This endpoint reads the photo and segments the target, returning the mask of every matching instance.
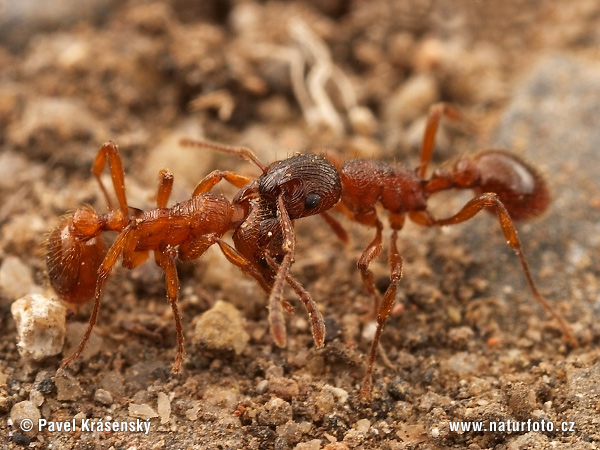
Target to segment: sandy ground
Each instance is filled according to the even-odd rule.
[[[82,9],[62,0],[51,13],[37,1],[8,1],[0,12],[0,315],[3,336],[0,342],[0,433],[4,448],[220,449],[597,448],[600,441],[599,285],[600,211],[600,81],[600,5],[595,1],[554,2],[510,0],[497,7],[491,2],[413,1],[201,2],[178,0],[164,2],[95,0]],[[316,300],[328,326],[325,349],[315,350],[304,310],[291,291],[285,294],[297,311],[287,316],[288,348],[278,349],[269,335],[265,294],[213,248],[198,262],[179,264],[180,298],[187,355],[181,375],[169,373],[175,357],[175,331],[161,273],[151,261],[132,271],[117,268],[108,281],[98,324],[83,358],[57,373],[61,358],[71,354],[85,327],[91,308],[86,304],[68,313],[66,344],[61,353],[36,362],[20,356],[11,303],[33,292],[57,299],[48,282],[41,243],[63,214],[88,203],[101,213],[108,207],[89,170],[99,145],[109,138],[119,144],[124,164],[129,205],[146,210],[154,205],[158,170],[167,166],[176,176],[171,202],[186,200],[200,179],[216,167],[258,176],[253,166],[230,157],[178,146],[180,137],[204,137],[229,144],[251,146],[265,164],[299,152],[338,151],[344,158],[365,157],[416,167],[427,109],[439,100],[460,106],[467,120],[461,124],[442,124],[432,166],[486,147],[507,147],[544,172],[554,199],[545,216],[517,224],[526,255],[542,293],[570,324],[581,345],[575,350],[563,342],[559,328],[533,300],[517,258],[510,252],[494,217],[484,213],[465,224],[438,230],[407,224],[399,239],[405,269],[394,312],[381,338],[388,360],[378,359],[372,400],[361,401],[359,390],[373,325],[362,318],[371,307],[355,263],[374,233],[339,217],[352,236],[349,246],[342,245],[319,217],[297,221],[297,255],[292,271]],[[451,422],[525,423],[525,431],[452,431]],[[76,419],[77,431],[22,431],[19,424],[29,416],[57,423]],[[149,431],[85,431],[84,423],[136,421],[149,424]],[[472,194],[451,192],[430,205],[439,216],[456,212]],[[389,283],[385,252],[372,266],[382,292]],[[235,190],[221,185],[215,189],[232,199]],[[535,431],[551,421],[555,431]]]

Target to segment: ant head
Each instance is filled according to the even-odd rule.
[[[258,180],[260,199],[271,209],[275,209],[278,196],[282,193],[286,209],[292,220],[321,213],[333,207],[340,199],[342,187],[338,173],[331,163],[321,156],[317,155],[298,155],[273,163],[268,167],[266,172]]]
[[[511,217],[516,220],[526,219],[536,217],[546,210],[550,201],[550,195],[545,181],[538,171],[515,155],[503,150],[488,150],[476,154],[472,160],[477,172],[477,180],[473,187],[477,193],[492,192],[496,193],[507,209]]]

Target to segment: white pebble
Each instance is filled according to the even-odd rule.
[[[63,347],[66,330],[66,308],[60,303],[38,294],[33,294],[16,300],[11,306],[11,312],[17,324],[18,338],[17,345],[22,356],[29,359],[38,360],[60,353]]]

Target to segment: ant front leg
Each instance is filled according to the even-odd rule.
[[[177,354],[175,362],[172,368],[172,373],[179,373],[180,371],[184,356],[184,341],[183,330],[181,322],[181,317],[177,303],[178,299],[179,283],[177,271],[175,263],[175,258],[177,254],[177,250],[173,248],[168,248],[161,250],[155,250],[154,255],[157,265],[162,269],[165,274],[165,278],[167,297],[171,307],[175,322],[177,339]]]
[[[174,181],[174,177],[171,172],[167,169],[161,169],[159,173],[159,182],[157,194],[157,208],[166,208],[169,199],[171,194]]]
[[[503,233],[509,246],[513,249],[519,258],[526,278],[533,295],[537,302],[557,321],[565,339],[574,347],[578,347],[578,342],[574,336],[569,326],[562,317],[546,300],[539,291],[535,283],[528,264],[524,255],[520,241],[514,224],[506,208],[496,193],[484,193],[469,201],[457,214],[445,219],[435,219],[426,212],[419,212],[411,214],[411,218],[415,217],[415,222],[428,226],[440,226],[451,225],[461,223],[470,219],[487,206],[495,209]]]
[[[292,264],[295,252],[295,240],[292,222],[286,209],[282,194],[279,194],[277,201],[278,209],[283,236],[282,250],[284,251],[284,257],[278,269],[269,298],[269,319],[272,335],[276,344],[283,349],[286,345],[286,330],[282,306],[283,286]]]
[[[325,331],[326,333],[324,320],[315,302],[310,295],[308,291],[293,277],[288,273],[286,277],[286,281],[299,297],[303,303],[310,320],[311,331],[315,345],[318,349],[324,347]],[[271,257],[267,255],[266,259],[272,269],[277,270],[277,264]]]
[[[244,273],[254,278],[264,291],[269,295],[272,287],[265,279],[257,268],[247,259],[234,248],[219,238],[217,242],[222,252],[228,261],[239,268]]]
[[[236,187],[241,188],[253,181],[252,178],[229,171],[215,170],[200,181],[193,192],[192,197],[195,197],[201,194],[211,191],[214,186],[224,179]]]
[[[124,177],[124,170],[121,157],[118,151],[118,147],[113,141],[107,141],[99,149],[91,170],[96,179],[99,184],[100,188],[103,193],[110,208],[112,209],[112,203],[105,187],[100,177],[108,160],[109,169],[111,176],[113,187],[118,201],[119,207],[124,219],[128,217],[128,207],[126,197]]]

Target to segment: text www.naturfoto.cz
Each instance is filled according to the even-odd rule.
[[[575,422],[561,422],[557,427],[553,422],[542,420],[537,422],[530,419],[526,421],[514,421],[510,420],[502,421],[478,422],[449,422],[449,427],[451,432],[465,433],[466,432],[503,432],[512,433],[543,432],[551,432],[555,431],[570,432],[575,432]]]

